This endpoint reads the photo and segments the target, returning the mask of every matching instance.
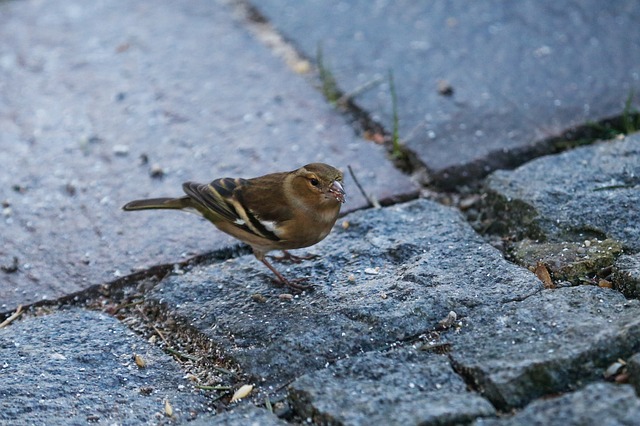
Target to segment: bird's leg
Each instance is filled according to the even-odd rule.
[[[291,281],[288,280],[281,274],[263,257],[262,258],[258,257],[259,260],[265,264],[276,276],[279,283],[285,285],[289,287],[293,290],[299,292],[311,289],[313,285],[303,285],[297,283],[301,281],[305,281],[302,279]]]
[[[276,261],[289,261],[296,264],[300,263],[304,260],[310,260],[319,257],[319,255],[311,254],[312,255],[299,256],[291,254],[288,250],[282,250],[283,254],[282,256],[268,256]]]

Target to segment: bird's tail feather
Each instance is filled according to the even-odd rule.
[[[124,205],[122,209],[126,211],[153,209],[185,209],[193,207],[191,200],[187,197],[180,198],[160,198],[137,200],[132,201]]]

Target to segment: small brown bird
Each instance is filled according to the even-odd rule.
[[[250,179],[234,178],[217,179],[208,184],[189,182],[183,183],[183,190],[188,195],[178,198],[158,198],[132,201],[123,206],[125,211],[152,209],[178,209],[197,213],[210,221],[220,230],[250,245],[256,258],[266,265],[276,276],[280,282],[294,289],[301,290],[309,287],[286,280],[266,259],[266,254],[273,250],[283,250],[284,256],[275,259],[298,262],[305,258],[292,255],[287,250],[308,247],[317,243],[326,237],[334,225],[345,197],[342,172],[329,165],[321,163],[312,163],[293,171],[274,173]]]

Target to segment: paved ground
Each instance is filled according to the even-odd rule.
[[[640,143],[637,95],[640,91],[640,9],[635,2],[487,2],[462,7],[453,3],[293,1],[229,2],[24,1],[0,1],[0,236],[0,319],[10,318],[0,330],[0,424],[372,424],[603,424],[632,424],[640,411],[640,248],[638,244]],[[366,192],[385,206],[372,209],[347,172],[348,201],[332,235],[307,251],[321,256],[316,260],[280,266],[288,276],[307,277],[315,289],[296,296],[272,285],[268,272],[242,246],[196,217],[172,212],[123,213],[119,206],[134,198],[180,194],[181,182],[289,170],[311,161],[324,161],[354,173]],[[403,155],[395,157],[391,141],[394,125],[390,69],[393,78]],[[350,102],[324,98],[319,70]],[[22,316],[9,317],[22,304]]]

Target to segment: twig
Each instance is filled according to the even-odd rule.
[[[22,305],[18,305],[18,306],[15,312],[1,323],[0,324],[0,329],[1,329],[7,326],[16,319],[23,313],[22,309]]]
[[[237,376],[235,375],[237,374],[225,368],[213,365],[209,367],[221,373],[233,376]]]
[[[136,305],[136,309],[142,316],[151,326],[156,333],[157,333],[167,346],[169,348],[170,344],[159,329],[153,324],[151,324],[151,321],[148,317],[143,311],[141,307],[141,305]]]
[[[340,105],[344,105],[350,100],[363,93],[367,91],[371,88],[381,83],[385,79],[382,77],[378,77],[364,83],[353,90],[349,92],[342,95],[337,99],[336,104]]]
[[[196,357],[186,354],[180,352],[172,348],[168,347],[164,349],[170,353],[180,358],[186,359],[192,361],[197,362],[201,359],[197,357]]]
[[[352,167],[348,164],[348,169],[356,185],[369,204],[371,206],[375,208],[381,208],[381,206],[376,198],[368,195],[360,184],[353,171]]]
[[[202,385],[195,385],[195,387],[202,390],[217,391],[228,391],[232,389],[232,387],[230,386],[224,386],[218,385],[214,386]]]

